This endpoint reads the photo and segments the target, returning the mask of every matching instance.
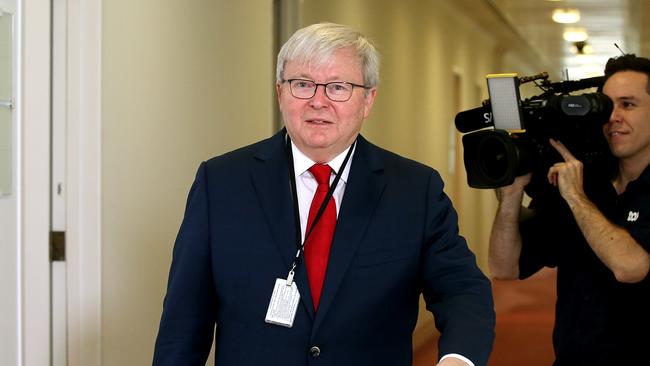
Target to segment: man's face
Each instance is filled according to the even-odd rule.
[[[613,100],[614,106],[609,122],[603,126],[603,131],[613,155],[620,159],[640,160],[647,162],[650,155],[650,95],[645,91],[648,81],[647,74],[633,71],[622,71],[614,74],[607,80],[602,91]]]
[[[276,84],[279,105],[289,136],[301,151],[316,162],[327,162],[346,149],[354,140],[360,131],[363,121],[370,115],[376,92],[375,87],[367,92],[362,88],[354,87],[351,98],[344,102],[336,102],[331,100],[326,96],[324,87],[318,86],[315,95],[309,99],[299,99],[292,96],[289,83]],[[350,48],[344,48],[334,52],[328,61],[317,67],[315,63],[305,62],[289,61],[284,65],[283,80],[296,79],[305,79],[320,83],[341,81],[364,85],[361,61],[354,51]]]

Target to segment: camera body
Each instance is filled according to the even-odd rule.
[[[495,188],[511,184],[517,176],[533,173],[527,192],[532,196],[547,188],[546,175],[549,168],[562,158],[549,143],[550,138],[561,141],[587,169],[596,166],[600,168],[611,166],[614,161],[601,128],[609,119],[613,106],[612,101],[605,95],[599,92],[570,95],[572,91],[602,86],[603,77],[556,83],[550,83],[546,73],[527,78],[519,78],[514,74],[488,75],[488,86],[490,97],[481,107],[458,113],[456,117],[456,127],[461,132],[468,132],[462,138],[464,150],[464,161],[469,186],[476,188]],[[519,96],[519,86],[522,80],[526,81],[545,80],[536,85],[544,90],[542,94],[523,100]]]

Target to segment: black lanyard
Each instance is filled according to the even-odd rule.
[[[296,268],[299,263],[301,253],[304,252],[304,247],[308,239],[314,228],[320,219],[336,188],[343,171],[345,168],[354,148],[356,141],[352,143],[339,170],[336,175],[334,180],[331,185],[323,202],[319,208],[311,226],[306,229],[305,239],[303,242],[302,239],[299,206],[297,192],[292,150],[291,145],[291,140],[287,134],[286,143],[286,147],[287,161],[289,165],[289,175],[292,193],[296,234],[296,244],[298,250],[292,264],[290,272],[291,278],[295,268]]]

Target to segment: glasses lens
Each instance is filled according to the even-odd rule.
[[[290,82],[291,91],[294,97],[298,98],[307,99],[311,98],[314,94],[316,87],[315,83],[311,81],[297,79]]]
[[[340,82],[335,82],[331,83],[327,83],[326,88],[327,96],[334,101],[347,101],[351,96],[353,88],[351,84]]]

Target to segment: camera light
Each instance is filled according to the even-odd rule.
[[[521,108],[520,110],[519,83],[517,74],[511,73],[509,74],[493,74],[487,75],[488,90],[492,112],[493,121],[495,128],[503,130],[522,130],[524,127],[522,121]]]
[[[580,14],[579,10],[575,9],[555,9],[552,14],[552,19],[557,23],[568,24],[577,23],[580,19]]]
[[[585,29],[583,28],[568,28],[564,31],[563,36],[564,40],[565,40],[569,42],[583,42],[587,40],[588,39],[588,35]]]

